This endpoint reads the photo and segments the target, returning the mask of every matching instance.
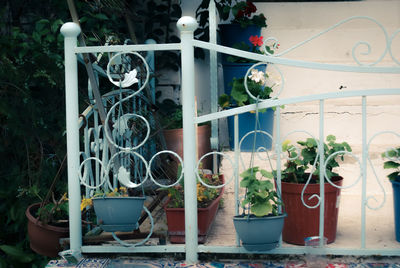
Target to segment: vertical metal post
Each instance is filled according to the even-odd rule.
[[[235,158],[234,165],[234,176],[235,181],[234,185],[235,205],[235,215],[239,215],[239,207],[240,203],[239,198],[239,153],[240,155],[239,148],[239,118],[238,114],[235,114],[234,117],[234,160]],[[239,246],[240,242],[238,234],[236,232],[236,245]]]
[[[195,98],[194,55],[194,48],[192,43],[194,31],[198,25],[195,19],[188,16],[184,16],[177,21],[177,26],[181,34],[181,49],[182,93],[183,134],[184,178],[185,227],[186,259],[186,263],[196,263],[198,260],[198,240],[197,205],[196,178],[195,173],[197,154],[196,156],[195,136],[195,125],[193,122],[195,115]]]
[[[218,110],[218,84],[217,75],[218,71],[217,62],[217,52],[213,50],[210,50],[210,78],[211,98],[210,96],[211,104],[211,113],[216,113]],[[217,43],[216,28],[217,23],[216,20],[216,7],[214,1],[210,1],[209,8],[209,29],[210,43],[215,44]],[[211,147],[214,151],[218,151],[218,120],[213,120],[211,123]],[[217,157],[218,156],[214,155],[213,160],[213,169],[214,173],[217,173]]]
[[[366,231],[365,229],[366,225],[366,192],[367,176],[366,172],[367,168],[367,133],[366,135],[367,129],[367,123],[366,96],[363,96],[362,99],[362,193],[361,216],[361,248],[365,248],[366,246],[366,237],[365,239]]]
[[[280,124],[281,115],[280,106],[276,106],[275,117],[275,123],[276,137],[275,150],[277,157],[277,161],[276,163],[277,167],[276,187],[277,187],[280,199],[281,197],[282,199],[281,176],[281,159],[282,143],[280,137],[281,133]],[[282,243],[282,234],[281,234],[279,242],[279,247],[281,247]],[[282,213],[282,206],[279,206],[279,213]]]
[[[79,131],[78,118],[79,114],[78,101],[78,80],[77,57],[73,49],[77,46],[77,37],[80,32],[80,27],[74,23],[70,22],[64,24],[61,29],[61,32],[64,36],[65,56],[65,80],[66,102],[66,118],[67,140],[68,186],[69,210],[70,245],[70,249],[74,252],[80,252],[82,244],[81,216],[80,205],[81,199],[80,182],[78,177],[79,163]]]
[[[148,54],[146,58],[147,61],[149,66],[150,66],[151,71],[154,72],[155,66],[155,55],[154,51],[147,51]],[[155,79],[153,76],[150,80],[149,85],[150,83],[150,91],[152,105],[156,103],[155,91]],[[147,39],[145,42],[145,44],[156,44],[156,41],[152,39]]]
[[[324,217],[325,195],[324,190],[325,176],[325,172],[324,168],[323,168],[325,164],[324,153],[324,100],[320,100],[320,109],[319,114],[320,112],[319,135],[319,143],[320,161],[319,168],[320,168],[319,172],[320,188],[320,208],[319,227],[320,245],[321,247],[325,244],[323,244],[324,240]]]

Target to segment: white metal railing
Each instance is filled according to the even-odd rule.
[[[385,73],[400,74],[400,66],[389,67],[336,65],[301,61],[283,58],[278,55],[272,56],[256,54],[222,46],[215,44],[215,33],[211,35],[211,43],[202,42],[193,39],[193,33],[198,25],[192,17],[182,17],[178,22],[178,27],[181,33],[181,44],[156,44],[113,46],[77,47],[76,39],[81,30],[75,23],[66,23],[61,30],[65,38],[66,99],[68,167],[68,180],[70,216],[70,239],[71,251],[77,253],[105,253],[186,252],[186,261],[192,263],[198,261],[198,253],[248,253],[240,244],[238,238],[232,246],[198,245],[197,225],[196,172],[198,164],[195,145],[195,125],[209,121],[213,122],[231,116],[235,116],[235,156],[232,162],[234,169],[235,197],[237,202],[238,198],[239,166],[240,154],[238,134],[238,115],[252,110],[272,107],[276,107],[275,118],[276,133],[274,142],[276,165],[278,172],[278,186],[280,182],[282,133],[281,128],[281,106],[312,101],[319,101],[319,131],[318,140],[323,143],[325,135],[323,127],[325,123],[324,113],[326,100],[346,98],[360,98],[362,102],[361,110],[362,118],[362,159],[358,160],[360,167],[360,178],[362,186],[361,246],[353,248],[340,248],[330,247],[324,251],[328,254],[349,255],[400,255],[399,248],[366,249],[365,236],[365,213],[369,198],[366,194],[368,156],[370,143],[380,133],[367,137],[367,99],[373,96],[391,95],[400,96],[400,88],[362,90],[358,91],[345,91],[281,99],[273,99],[254,104],[228,110],[217,111],[216,103],[216,52],[248,58],[273,65],[283,65],[330,71],[341,71],[357,73]],[[95,109],[89,107],[83,114],[88,118],[92,115],[92,126],[84,126],[84,147],[81,152],[79,145],[80,141],[79,135],[77,81],[77,55],[81,53],[130,53],[144,51],[160,51],[163,50],[181,50],[182,67],[182,84],[184,143],[185,160],[183,166],[185,186],[185,203],[186,245],[178,245],[149,246],[141,245],[129,246],[129,244],[92,246],[82,244],[81,218],[80,214],[81,184],[86,186],[86,194],[90,196],[90,189],[99,187],[107,180],[102,167],[110,162],[108,146],[112,146],[113,138],[108,136],[99,122]],[[194,46],[210,50],[211,61],[212,113],[197,117],[195,111],[195,92]],[[280,247],[262,254],[305,254],[304,247]],[[391,43],[400,31],[396,31],[390,39],[383,26],[379,25],[386,35],[386,48],[383,56],[388,53],[398,66],[399,62],[392,54]],[[114,106],[120,102],[134,99],[146,84],[147,79],[136,92],[129,91],[126,97],[113,99]],[[147,178],[151,172],[149,166],[160,153],[175,153],[168,151],[163,151],[153,155],[148,159],[142,158]],[[119,153],[131,153],[140,158],[137,147],[127,144],[119,147]],[[213,154],[227,157],[225,153],[215,151],[218,140],[216,136],[217,123],[213,123]],[[346,22],[358,18],[350,18],[309,39],[290,49],[294,49],[301,45]],[[325,171],[321,169],[321,193],[319,197],[320,203],[324,202],[323,192]],[[324,217],[320,217],[320,236],[323,236]],[[323,144],[319,145],[321,166],[323,166]],[[324,206],[320,206],[320,215],[324,215]],[[111,118],[114,123],[117,119],[109,114],[106,118]],[[85,176],[79,175],[83,167]],[[143,121],[148,122],[144,117],[140,117]],[[150,180],[157,183],[150,175]],[[234,211],[238,212],[237,204]],[[399,137],[399,133],[392,133]],[[95,165],[88,165],[89,161]],[[143,141],[147,141],[147,135]],[[115,177],[113,183],[117,182]],[[365,17],[361,18],[371,20]]]

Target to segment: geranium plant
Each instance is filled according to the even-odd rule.
[[[389,150],[386,152],[382,153],[382,157],[388,159],[388,160],[384,162],[384,169],[390,169],[395,170],[387,176],[391,181],[395,181],[400,182],[400,147],[397,147],[399,148]]]
[[[261,27],[267,27],[266,21],[266,17],[262,13],[257,15],[255,14],[257,9],[253,2],[249,0],[245,1],[229,0],[221,0],[219,1],[215,1],[217,9],[218,9],[221,20],[224,21],[231,19],[233,19],[229,22],[233,23],[240,24],[242,28],[244,28],[250,25],[255,25]]]
[[[300,141],[296,142],[302,147],[297,148],[288,141],[285,141],[282,145],[282,151],[288,152],[288,160],[285,164],[285,168],[282,172],[282,181],[296,183],[307,183],[309,173],[312,172],[315,176],[311,182],[312,183],[318,183],[319,181],[320,164],[318,152],[318,140],[311,138],[309,138],[304,141]],[[337,143],[335,135],[328,135],[324,144],[324,154],[325,162],[329,156],[338,152],[351,152],[352,150],[350,146],[347,142]],[[339,155],[330,159],[329,162],[325,163],[326,167],[326,175],[329,179],[335,176],[339,175],[332,170],[335,168],[340,166],[338,160],[344,161],[344,155],[339,153]],[[312,169],[315,161],[315,169]]]
[[[249,37],[249,40],[252,45],[253,46],[250,46],[244,42],[234,44],[233,47],[234,48],[255,53],[262,54],[273,55],[274,53],[274,48],[279,48],[279,44],[278,43],[275,47],[275,44],[271,45],[272,46],[268,45],[263,46],[264,43],[263,36],[254,35]],[[256,62],[256,61],[243,58],[235,56],[228,56],[227,59],[228,62],[239,63],[249,63]]]
[[[279,196],[276,191],[273,181],[273,173],[265,170],[258,167],[251,167],[239,175],[243,178],[240,183],[240,187],[246,188],[246,194],[244,199],[241,204],[241,205],[245,210],[248,205],[250,208],[250,213],[254,214],[255,216],[260,217],[270,215],[278,215],[278,207],[281,203]]]
[[[281,83],[275,79],[271,79],[271,73],[262,71],[256,69],[252,69],[250,74],[247,80],[247,87],[250,93],[255,97],[259,97],[260,100],[270,99],[274,87]],[[242,78],[234,78],[232,82],[232,89],[230,95],[226,94],[223,94],[219,97],[218,102],[221,108],[225,108],[233,106],[243,106],[257,102],[247,93],[245,86],[245,81],[244,77]]]

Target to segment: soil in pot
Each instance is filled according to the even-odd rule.
[[[69,236],[69,227],[63,227],[55,226],[44,224],[40,221],[34,216],[39,208],[41,203],[35,203],[28,207],[25,214],[28,220],[28,234],[30,242],[30,246],[32,250],[41,255],[47,256],[53,258],[58,257],[58,252],[63,250],[59,242],[61,238],[65,238]]]

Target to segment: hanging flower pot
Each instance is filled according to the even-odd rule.
[[[282,232],[284,221],[286,214],[278,212],[278,204],[281,203],[279,194],[275,190],[273,173],[255,167],[248,169],[241,174],[242,179],[240,183],[241,187],[246,188],[246,195],[241,205],[244,210],[244,214],[234,216],[233,220],[235,228],[244,248],[250,251],[263,251],[270,250],[277,247],[279,243],[279,239]]]
[[[273,249],[278,246],[280,236],[282,232],[284,221],[286,214],[281,214],[283,215],[271,216],[272,215],[267,216],[257,217],[253,215],[240,215],[234,216],[234,223],[235,229],[241,241],[244,248],[250,251],[264,251]]]
[[[138,228],[138,221],[141,215],[143,208],[145,197],[97,197],[92,199],[95,212],[98,219],[98,222],[103,230],[109,232],[121,231],[124,232],[135,230]]]

